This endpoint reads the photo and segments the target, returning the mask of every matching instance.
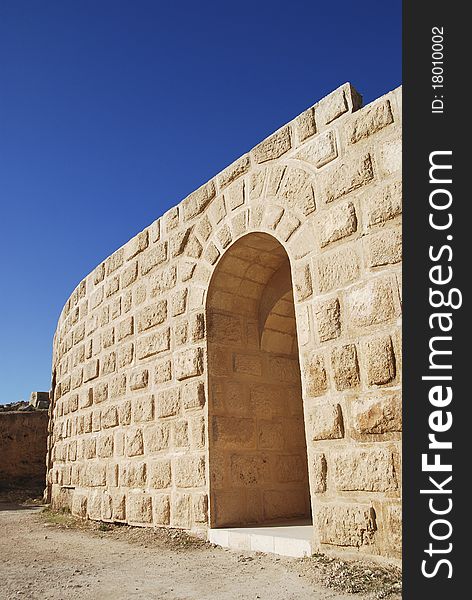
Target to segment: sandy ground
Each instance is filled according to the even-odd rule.
[[[386,597],[392,600],[401,596],[378,594],[383,584],[377,585],[377,594],[348,594],[330,589],[317,582],[318,569],[313,569],[312,559],[297,560],[256,553],[243,553],[222,549],[178,533],[94,524],[81,525],[69,517],[44,513],[41,507],[35,508],[3,503],[0,507],[0,599],[22,598],[48,600],[107,600],[154,599],[177,600],[355,600]]]

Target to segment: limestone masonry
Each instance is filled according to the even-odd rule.
[[[313,548],[323,552],[401,557],[401,88],[361,108],[361,98],[350,84],[345,84],[256,146],[112,254],[78,285],[62,310],[55,337],[48,449],[48,495],[54,506],[69,506],[76,516],[143,526],[168,526],[193,530],[313,518]]]

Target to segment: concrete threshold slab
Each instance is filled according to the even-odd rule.
[[[264,525],[253,527],[244,527],[209,529],[208,538],[210,542],[226,548],[245,551],[251,550],[293,557],[303,557],[312,555],[312,542],[313,528],[312,524],[305,521],[303,522]]]

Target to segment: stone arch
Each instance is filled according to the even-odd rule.
[[[269,234],[252,232],[242,237],[226,250],[213,273],[208,290],[206,309],[208,333],[208,460],[210,491],[210,525],[214,527],[272,522],[290,519],[311,518],[311,511],[302,395],[295,312],[288,255],[279,241]]]

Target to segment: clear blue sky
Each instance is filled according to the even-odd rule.
[[[0,309],[0,403],[26,399],[32,390],[49,390],[52,340],[59,312],[75,286],[94,266],[152,221],[263,138],[345,81],[351,81],[368,102],[401,84],[401,3],[370,1],[245,1],[234,2],[133,0],[1,0],[0,5],[0,251],[1,282]]]

